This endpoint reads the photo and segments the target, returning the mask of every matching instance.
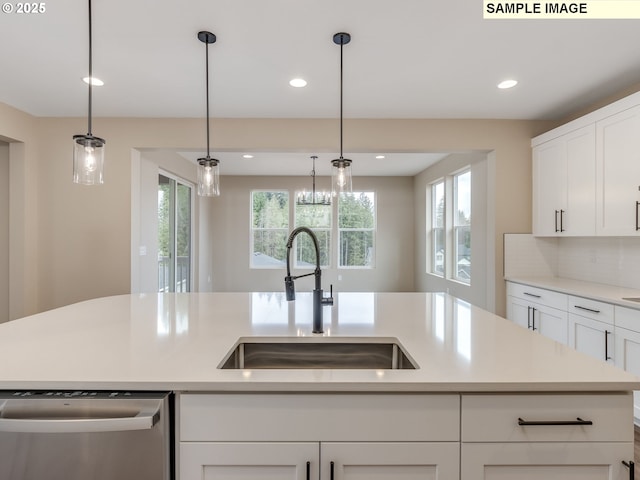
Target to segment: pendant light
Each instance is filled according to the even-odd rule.
[[[104,162],[105,140],[101,138],[93,136],[92,131],[92,85],[93,81],[92,70],[92,5],[91,0],[88,0],[89,47],[89,70],[88,93],[88,133],[85,135],[73,135],[73,183],[88,185],[103,184],[104,180],[103,172]]]
[[[209,59],[208,52],[209,44],[216,43],[216,37],[213,33],[206,31],[200,31],[197,36],[199,40],[205,44],[206,70],[206,113],[207,153],[206,157],[198,159],[198,195],[203,196],[220,196],[219,173],[219,160],[210,157],[210,129],[209,106]]]
[[[351,36],[347,33],[341,32],[333,35],[333,43],[340,45],[340,157],[332,161],[332,195],[335,196],[339,193],[351,193],[352,189],[351,160],[343,158],[343,46],[350,42]]]
[[[313,160],[311,173],[312,181],[312,190],[310,195],[305,191],[298,193],[297,197],[296,204],[301,206],[312,205],[323,205],[327,206],[331,204],[331,200],[329,194],[323,191],[316,194],[315,181],[315,161],[318,157],[314,155],[315,156],[311,156],[312,162]]]

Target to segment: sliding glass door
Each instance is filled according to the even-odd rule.
[[[192,186],[168,175],[160,173],[158,184],[158,292],[191,292],[192,262]]]

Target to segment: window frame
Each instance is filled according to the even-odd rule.
[[[255,256],[255,238],[254,233],[257,231],[283,231],[285,234],[284,238],[286,244],[286,239],[288,238],[291,221],[291,197],[288,189],[253,189],[250,191],[249,214],[249,257],[249,268],[252,269],[264,270],[273,269],[286,269],[286,257],[281,264],[263,265],[258,265],[254,263]],[[254,193],[281,193],[286,195],[287,201],[287,223],[286,227],[272,228],[254,227],[254,212],[253,208],[254,204]]]
[[[447,269],[446,267],[448,258],[446,244],[446,226],[447,206],[446,195],[447,191],[445,178],[440,178],[429,184],[429,192],[428,190],[429,199],[428,203],[429,209],[429,215],[428,224],[429,228],[428,237],[428,258],[427,273],[441,278],[445,278]],[[438,244],[436,240],[436,230],[442,230],[443,247],[442,252],[443,256],[442,261],[442,274],[436,270],[438,262],[436,257],[438,253],[436,250]],[[436,226],[437,212],[438,204],[440,201],[436,199],[437,189],[442,184],[443,213],[442,214],[443,224],[440,228]]]
[[[470,166],[456,172],[452,175],[453,187],[453,207],[452,230],[452,261],[453,265],[452,270],[452,279],[470,286],[471,282],[471,273],[472,264],[471,255],[472,233],[471,229],[472,207],[471,197],[472,193],[471,186],[471,169]],[[469,278],[464,278],[459,275],[459,243],[458,239],[459,231],[464,228],[468,229],[470,238],[469,243]],[[468,174],[469,176],[469,223],[465,225],[459,225],[459,211],[459,178]]]
[[[364,190],[360,191],[355,191],[347,194],[343,193],[337,196],[336,207],[336,237],[337,247],[336,251],[338,258],[337,257],[336,268],[344,270],[367,270],[374,269],[376,265],[377,245],[376,247],[377,227],[377,212],[378,196],[376,190]],[[340,227],[340,208],[339,204],[341,196],[346,195],[359,195],[364,194],[371,195],[373,199],[373,226],[364,228],[344,228]],[[372,232],[372,250],[370,265],[341,265],[342,251],[342,241],[341,232]]]

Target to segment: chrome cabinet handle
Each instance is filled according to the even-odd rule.
[[[593,422],[589,420],[584,420],[577,416],[576,420],[560,421],[528,421],[518,417],[518,426],[562,426],[585,425],[593,425]]]
[[[622,464],[626,466],[629,470],[629,480],[634,480],[635,476],[635,465],[634,461],[622,461]]]

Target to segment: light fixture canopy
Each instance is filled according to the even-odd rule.
[[[352,193],[352,177],[351,168],[352,160],[343,158],[343,46],[347,44],[351,41],[350,33],[340,32],[333,35],[333,42],[340,46],[340,157],[331,161],[332,165],[332,196],[336,196],[339,193]]]
[[[296,201],[296,204],[301,206],[312,205],[323,205],[327,206],[331,204],[331,195],[326,192],[316,192],[315,173],[315,161],[318,157],[314,155],[315,156],[311,156],[312,162],[312,169],[310,174],[312,178],[312,191],[310,192],[303,191],[298,193]]]
[[[200,31],[197,35],[198,39],[205,44],[206,72],[206,125],[207,153],[206,157],[198,158],[198,183],[197,190],[199,196],[220,196],[219,166],[219,160],[210,157],[210,129],[209,100],[209,61],[208,50],[209,44],[215,43],[217,39],[213,33],[206,31]]]
[[[93,136],[92,131],[92,82],[88,82],[88,133],[85,135],[73,135],[73,182],[78,184],[91,185],[104,184],[104,168],[105,140],[101,138]],[[89,51],[89,70],[88,79],[93,78],[92,71],[92,1],[88,0]]]

